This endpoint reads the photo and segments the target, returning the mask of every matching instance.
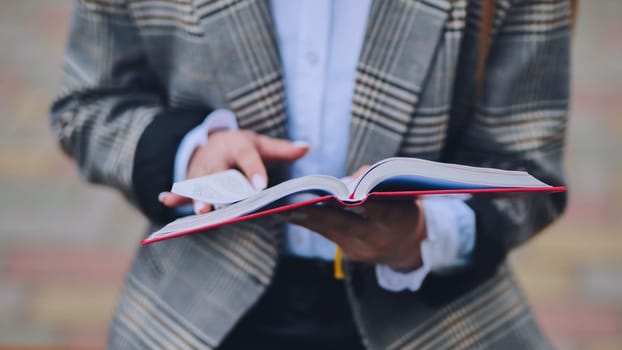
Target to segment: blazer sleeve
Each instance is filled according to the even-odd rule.
[[[508,169],[524,170],[550,185],[565,185],[562,163],[568,109],[569,87],[570,14],[568,1],[515,1],[506,6],[497,1],[497,19],[490,46],[483,83],[479,88],[475,80],[477,49],[463,50],[458,69],[447,145],[444,158],[449,162]],[[476,213],[476,239],[473,261],[474,268],[482,273],[488,274],[495,270],[512,248],[524,242],[553,222],[565,209],[567,193],[551,194],[528,194],[494,197],[476,196],[466,202]],[[471,24],[463,41],[464,47],[477,48],[479,28]]]
[[[109,186],[118,190],[154,222],[166,222],[174,216],[174,212],[161,205],[157,200],[158,193],[171,188],[175,152],[180,141],[187,132],[200,123],[210,110],[187,110],[171,108],[166,105],[166,97],[145,55],[139,35],[126,8],[119,0],[95,1],[74,1],[71,26],[64,61],[64,77],[63,90],[51,105],[51,125],[64,152],[75,160],[83,177],[90,182]]]

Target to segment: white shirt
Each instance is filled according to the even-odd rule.
[[[339,177],[346,176],[345,170],[346,154],[348,145],[351,103],[354,90],[356,67],[363,40],[371,0],[318,0],[306,1],[272,0],[272,9],[283,69],[290,139],[308,142],[311,146],[309,153],[291,166],[291,177],[298,177],[311,174],[324,174]],[[299,256],[318,257],[328,260],[332,259],[336,248],[334,243],[317,234],[312,234],[303,227],[291,225],[285,241],[289,251]]]
[[[303,0],[299,1],[283,0],[272,0],[272,8],[283,68],[290,139],[308,142],[312,147],[306,156],[292,164],[291,177],[297,177],[312,174],[325,174],[341,177],[345,176],[345,164],[348,142],[351,101],[354,90],[356,67],[363,41],[371,0]],[[376,271],[379,284],[386,289],[396,291],[407,289],[416,291],[430,271],[436,271],[463,266],[467,264],[474,245],[475,231],[475,219],[473,211],[460,199],[449,197],[427,198],[422,201],[428,237],[421,245],[423,266],[411,272],[401,273],[382,265],[377,265]],[[179,146],[175,168],[175,181],[183,180],[190,156],[195,147],[207,142],[207,133],[212,129],[225,127],[231,129],[237,128],[233,114],[225,110],[218,110],[211,113],[202,124],[188,134]],[[336,248],[334,243],[317,234],[299,226],[289,225],[285,246],[291,254],[306,257],[313,257],[332,260]]]

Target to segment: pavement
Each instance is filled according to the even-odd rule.
[[[17,345],[71,349],[98,349],[104,347],[107,326],[122,280],[145,225],[143,219],[112,190],[83,184],[73,165],[60,151],[49,128],[47,107],[60,85],[61,73],[60,66],[70,11],[70,0],[4,0],[0,14],[0,117],[2,124],[0,131],[0,347]],[[581,2],[573,52],[573,96],[566,161],[570,188],[570,202],[567,212],[561,220],[511,255],[511,261],[543,327],[556,346],[561,349],[622,349],[622,181],[622,95],[622,2],[617,0]]]

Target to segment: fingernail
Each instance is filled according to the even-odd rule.
[[[260,191],[266,188],[267,186],[266,180],[263,176],[259,174],[255,174],[254,176],[253,174],[251,181],[253,186],[256,190]]]
[[[169,192],[162,192],[158,194],[158,200],[161,202],[163,202],[166,197],[171,193]]]
[[[292,143],[295,147],[306,148],[310,148],[310,144],[308,142],[304,141],[295,141]]]
[[[195,201],[193,205],[194,207],[195,214],[198,214],[205,208],[206,204],[206,203],[199,201]]]

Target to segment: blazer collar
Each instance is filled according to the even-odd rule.
[[[370,164],[384,158],[396,155],[420,97],[430,67],[442,37],[444,27],[451,5],[449,0],[396,0],[392,1],[374,0],[372,3],[363,46],[357,67],[355,89],[352,102],[349,147],[347,155],[347,172],[351,173],[363,164]],[[210,14],[201,18],[203,30],[210,35],[207,39],[216,44],[220,50],[236,54],[219,61],[219,76],[227,105],[237,115],[240,128],[250,128],[265,134],[282,137],[286,136],[286,114],[284,88],[279,55],[269,0],[247,0],[207,2],[203,0],[193,0],[199,3],[206,3],[199,12]],[[206,6],[215,10],[205,11]]]

